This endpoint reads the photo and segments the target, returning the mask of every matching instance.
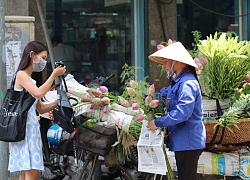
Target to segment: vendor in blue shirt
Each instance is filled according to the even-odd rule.
[[[168,78],[172,77],[175,72],[176,76],[171,82],[169,86],[161,89],[161,91],[155,95],[163,97],[166,101],[167,111],[165,115],[149,122],[147,126],[148,130],[154,131],[159,127],[168,127],[169,135],[169,149],[175,152],[175,156],[178,174],[178,180],[196,180],[197,166],[199,158],[205,147],[206,135],[205,127],[202,121],[203,112],[201,91],[196,72],[198,68],[193,59],[183,45],[179,41],[161,49],[149,56],[149,59],[163,65],[168,74]]]

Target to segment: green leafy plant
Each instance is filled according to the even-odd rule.
[[[250,50],[250,43],[246,41],[239,41],[238,37],[227,37],[226,34],[221,34],[215,33],[214,36],[210,35],[206,40],[199,41],[201,42],[197,44],[198,50],[207,61],[199,67],[201,72],[199,78],[203,92],[208,97],[216,99],[225,99],[229,98],[235,94],[235,90],[240,82],[244,79],[250,68],[250,60],[249,56]]]

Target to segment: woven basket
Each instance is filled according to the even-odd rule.
[[[233,126],[229,127],[231,128],[233,132],[229,131],[228,127],[227,129],[226,127],[225,130],[223,138],[221,142],[219,142],[222,135],[222,127],[219,127],[219,130],[213,143],[216,144],[216,143],[225,144],[236,144],[245,142],[250,141],[250,118],[245,118],[247,119],[241,119],[237,120],[237,124],[239,128],[239,129]],[[206,143],[210,143],[215,133],[216,129],[215,127],[214,127],[217,122],[216,120],[213,120],[209,121],[203,121],[204,124],[206,128]]]

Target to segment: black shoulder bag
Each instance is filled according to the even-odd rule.
[[[24,89],[22,90],[24,91],[15,91],[14,88],[15,81],[16,77],[16,75],[15,75],[12,80],[10,89],[8,89],[5,95],[1,109],[0,116],[0,139],[1,141],[10,142],[17,142],[23,140],[25,137],[26,128],[27,116],[29,110],[35,101],[35,98],[28,92]]]
[[[74,131],[74,112],[72,108],[72,106],[69,100],[70,99],[72,99],[76,101],[76,103],[72,105],[74,106],[78,104],[78,100],[77,99],[72,97],[68,97],[66,93],[68,91],[64,77],[61,76],[59,77],[64,84],[64,85],[66,92],[63,90],[62,84],[61,84],[59,89],[57,89],[57,99],[58,103],[57,107],[53,110],[54,122],[58,124],[61,127],[68,132],[71,133]]]

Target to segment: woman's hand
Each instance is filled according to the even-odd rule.
[[[60,64],[60,66],[54,69],[52,73],[54,77],[62,76],[66,71],[66,66],[61,66]]]
[[[155,124],[154,121],[156,120],[153,120],[149,121],[147,126],[148,130],[153,131],[157,129],[158,128]]]

